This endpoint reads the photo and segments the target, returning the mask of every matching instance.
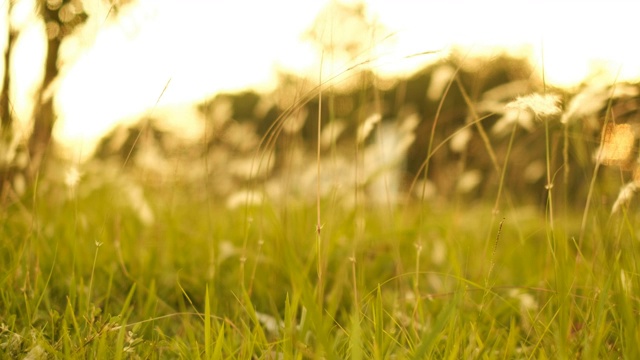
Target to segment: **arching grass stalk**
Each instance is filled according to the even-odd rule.
[[[497,157],[494,151],[489,138],[486,132],[474,107],[472,101],[457,74],[453,75],[464,100],[474,121],[473,122],[482,140],[496,173],[500,174],[501,172],[500,165],[498,164]]]
[[[429,160],[432,153],[432,149],[434,144],[435,132],[438,121],[446,98],[450,90],[453,83],[457,78],[457,75],[461,68],[462,63],[458,65],[458,66],[448,82],[438,105],[432,126],[430,134],[428,146],[427,151],[427,156],[424,163],[423,184],[420,199],[420,204],[424,205],[426,189],[426,184],[428,179],[429,165],[430,161]],[[421,212],[420,219],[420,224],[424,223],[423,222],[423,212]],[[417,179],[419,176],[419,171],[415,178]],[[413,183],[411,187],[413,189]]]

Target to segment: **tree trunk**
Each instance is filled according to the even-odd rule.
[[[4,65],[5,69],[3,83],[0,98],[0,111],[1,121],[2,137],[4,138],[12,131],[10,131],[12,123],[12,115],[11,106],[9,98],[10,77],[11,59],[11,55],[17,34],[9,28],[7,47],[4,55],[5,59]]]
[[[29,139],[28,148],[30,156],[30,161],[27,175],[29,179],[33,179],[39,171],[50,144],[52,132],[55,120],[55,114],[53,106],[53,96],[44,97],[47,89],[58,75],[58,53],[63,35],[61,36],[50,36],[47,43],[47,53],[45,65],[45,72],[41,90],[36,98],[34,115],[33,130]],[[51,9],[43,3],[41,9],[45,24],[51,22],[59,23],[58,14],[58,9]]]
[[[11,56],[17,35],[16,31],[12,30],[10,25],[8,25],[7,44],[4,55],[4,73],[0,98],[0,156],[4,157],[0,162],[0,200],[3,204],[7,194],[13,180],[14,170],[11,165],[10,161],[7,157],[10,145],[15,135],[13,132],[13,108],[10,99]]]
[[[28,172],[28,176],[31,180],[38,172],[49,147],[53,128],[55,121],[55,114],[53,106],[53,98],[51,95],[44,99],[44,94],[58,74],[57,62],[58,58],[58,52],[60,45],[60,39],[56,37],[48,41],[48,45],[44,79],[41,90],[36,101],[34,116],[33,130],[29,140],[29,146],[30,162]]]

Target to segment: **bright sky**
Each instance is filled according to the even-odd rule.
[[[320,56],[312,45],[301,41],[302,33],[309,29],[315,17],[329,0],[214,1],[139,0],[139,5],[121,11],[118,22],[104,21],[104,14],[95,17],[86,34],[67,45],[65,75],[56,88],[59,118],[54,135],[74,148],[89,152],[97,138],[113,127],[116,122],[124,118],[133,120],[151,109],[203,100],[219,91],[252,88],[266,91],[274,86],[274,70],[280,68],[317,76]],[[494,53],[503,48],[513,52],[526,50],[541,64],[541,53],[544,48],[544,67],[547,81],[555,85],[574,86],[590,74],[603,70],[606,81],[613,81],[619,71],[620,79],[640,79],[640,52],[638,48],[637,16],[640,12],[640,1],[507,1],[367,0],[368,15],[383,26],[391,36],[371,52],[380,59],[375,68],[383,75],[406,75],[434,58],[427,56],[406,60],[405,56],[424,51],[442,49],[444,54],[454,44],[462,45],[476,53]],[[188,122],[187,115],[182,119],[174,112],[173,119],[177,127]],[[36,27],[31,36],[38,36]]]

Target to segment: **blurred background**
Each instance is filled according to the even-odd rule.
[[[211,179],[213,191],[226,199],[228,207],[251,194],[273,198],[299,193],[303,197],[315,183],[315,150],[319,141],[323,154],[323,193],[347,197],[344,182],[367,190],[373,201],[398,201],[402,193],[448,197],[452,192],[480,197],[496,190],[501,161],[513,160],[511,189],[539,202],[545,182],[544,152],[533,153],[531,147],[540,145],[540,124],[505,111],[505,105],[519,96],[550,91],[558,95],[566,122],[573,117],[585,120],[569,134],[582,142],[569,146],[573,161],[585,167],[598,143],[602,115],[613,84],[624,84],[615,95],[620,117],[634,117],[640,66],[635,25],[640,6],[637,2],[455,1],[305,1],[293,0],[261,1],[77,0],[5,0],[0,7],[2,94],[0,100],[3,193],[25,193],[48,157],[67,162],[55,167],[64,182],[73,187],[90,168],[87,161],[100,160],[141,169],[155,178]],[[428,175],[420,179],[427,158],[432,165]],[[584,174],[564,181],[583,183]],[[517,141],[510,156],[512,130]],[[261,180],[261,191],[255,192],[255,179]],[[567,165],[558,154],[556,166]],[[552,144],[560,151],[562,137]],[[323,122],[318,134],[318,109]]]

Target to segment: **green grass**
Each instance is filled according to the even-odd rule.
[[[71,201],[52,200],[51,191],[65,191],[54,186],[36,194],[32,203],[17,203],[3,210],[1,219],[0,354],[2,358],[34,357],[40,353],[52,358],[90,358],[293,359],[316,358],[338,359],[509,358],[636,358],[640,356],[638,318],[638,268],[635,260],[638,216],[632,212],[611,217],[605,209],[592,209],[583,247],[577,252],[581,213],[556,218],[555,229],[550,229],[543,210],[508,209],[499,215],[504,218],[501,231],[490,204],[454,202],[445,207],[423,205],[393,210],[371,207],[358,213],[330,202],[323,202],[324,224],[322,232],[326,265],[323,293],[318,295],[315,205],[269,205],[228,211],[209,198],[195,196],[195,189],[179,184],[169,192],[149,186],[145,190],[157,218],[153,225],[143,226],[133,211],[112,201],[122,189],[109,185]],[[359,216],[365,224],[361,234],[354,224]]]
[[[0,209],[0,358],[123,359],[428,359],[563,359],[640,358],[638,316],[640,288],[636,251],[640,218],[632,206],[611,215],[611,186],[599,186],[603,181],[620,187],[625,176],[611,170],[603,176],[589,158],[595,147],[580,131],[546,118],[536,134],[517,137],[515,124],[509,138],[492,139],[482,123],[492,115],[478,114],[461,81],[456,83],[473,117],[463,127],[475,129],[482,139],[475,151],[485,151],[495,184],[487,184],[479,199],[459,194],[442,201],[420,196],[402,205],[375,205],[353,190],[354,206],[339,198],[344,192],[320,196],[320,189],[309,189],[310,202],[288,194],[261,204],[230,209],[213,192],[215,176],[197,181],[180,180],[180,171],[194,163],[176,165],[176,178],[170,182],[141,171],[101,163],[88,166],[74,193],[53,176],[44,175],[30,193]],[[545,160],[545,175],[538,194],[520,194],[512,184],[521,175],[510,170],[523,156],[522,146]],[[440,109],[434,117],[420,177],[428,178],[439,169],[429,167],[432,154],[445,149],[453,134],[444,134],[442,143],[435,142]],[[355,143],[355,178],[336,179],[342,185],[361,181],[365,143]],[[264,137],[258,155],[268,154],[278,139],[281,123],[275,123]],[[336,145],[329,150],[318,148],[310,165],[322,172],[321,160],[338,158]],[[569,152],[575,158],[571,175],[587,185],[574,189],[562,176],[569,165]],[[287,191],[291,180],[285,176],[280,185]],[[139,205],[143,193],[150,211]],[[528,205],[535,198],[544,199],[534,206]],[[261,165],[272,160],[258,157]]]

